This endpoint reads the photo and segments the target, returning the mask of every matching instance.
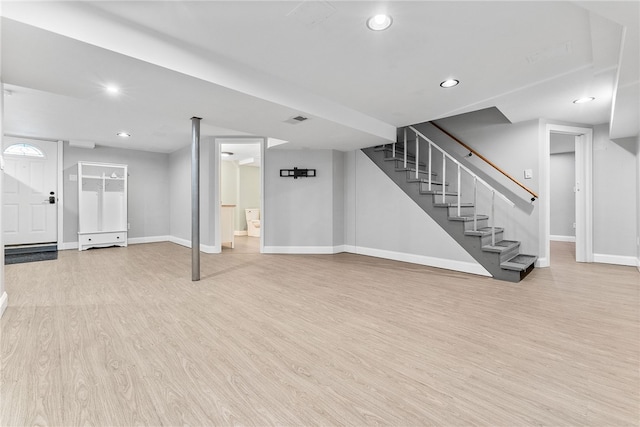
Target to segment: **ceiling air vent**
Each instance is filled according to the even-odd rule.
[[[299,115],[297,116],[296,116],[284,121],[286,123],[293,124],[297,124],[305,121],[309,118]]]

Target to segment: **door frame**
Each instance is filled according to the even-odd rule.
[[[63,177],[64,163],[63,155],[64,149],[64,141],[56,139],[33,137],[11,134],[3,134],[2,139],[0,142],[0,148],[4,151],[4,137],[36,141],[45,142],[56,143],[56,154],[57,156],[55,176],[56,175],[56,197],[56,213],[57,217],[56,228],[57,250],[65,249],[63,242],[63,228],[64,220],[63,216],[64,210],[64,181]],[[4,175],[4,157],[0,154],[2,158],[2,172]],[[2,239],[2,243],[4,246],[4,239]]]
[[[264,137],[232,136],[219,136],[214,138],[214,163],[217,169],[217,181],[213,187],[214,201],[214,214],[216,219],[214,226],[215,231],[214,248],[215,253],[222,253],[221,236],[221,226],[220,222],[221,214],[221,190],[220,186],[222,165],[221,146],[224,143],[235,143],[228,140],[238,140],[237,144],[242,144],[241,140],[253,139],[256,141],[248,142],[253,144],[260,143],[260,155],[261,159],[260,172],[260,240],[259,245],[260,253],[264,253],[265,219],[267,215],[265,211],[265,151],[267,147],[268,138]]]
[[[575,182],[576,190],[575,194],[576,200],[576,262],[593,262],[593,128],[552,124],[546,124],[544,137],[544,141],[541,145],[541,161],[543,182],[541,186],[546,197],[541,200],[543,205],[540,219],[543,238],[540,243],[540,253],[545,255],[539,259],[539,266],[544,267],[550,266],[550,182],[550,150],[552,133],[573,135],[575,139]]]

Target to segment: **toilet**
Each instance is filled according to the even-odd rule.
[[[245,209],[246,220],[247,224],[247,232],[248,236],[255,237],[260,237],[260,209],[254,208],[252,209]]]

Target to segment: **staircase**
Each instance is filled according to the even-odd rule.
[[[409,141],[404,131],[404,141],[379,147],[372,147],[361,150],[480,264],[496,279],[519,283],[533,270],[537,256],[520,254],[520,241],[503,240],[504,229],[494,225],[490,215],[478,213],[476,208],[479,184],[489,191],[491,195],[490,214],[493,214],[496,196],[513,207],[513,203],[444,151],[415,129],[409,126],[410,133],[414,133],[417,139]],[[447,175],[453,178],[454,185],[450,185]]]

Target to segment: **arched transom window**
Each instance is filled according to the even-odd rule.
[[[4,151],[4,155],[11,155],[42,158],[45,157],[43,152],[38,148],[29,144],[23,143],[9,145]]]

